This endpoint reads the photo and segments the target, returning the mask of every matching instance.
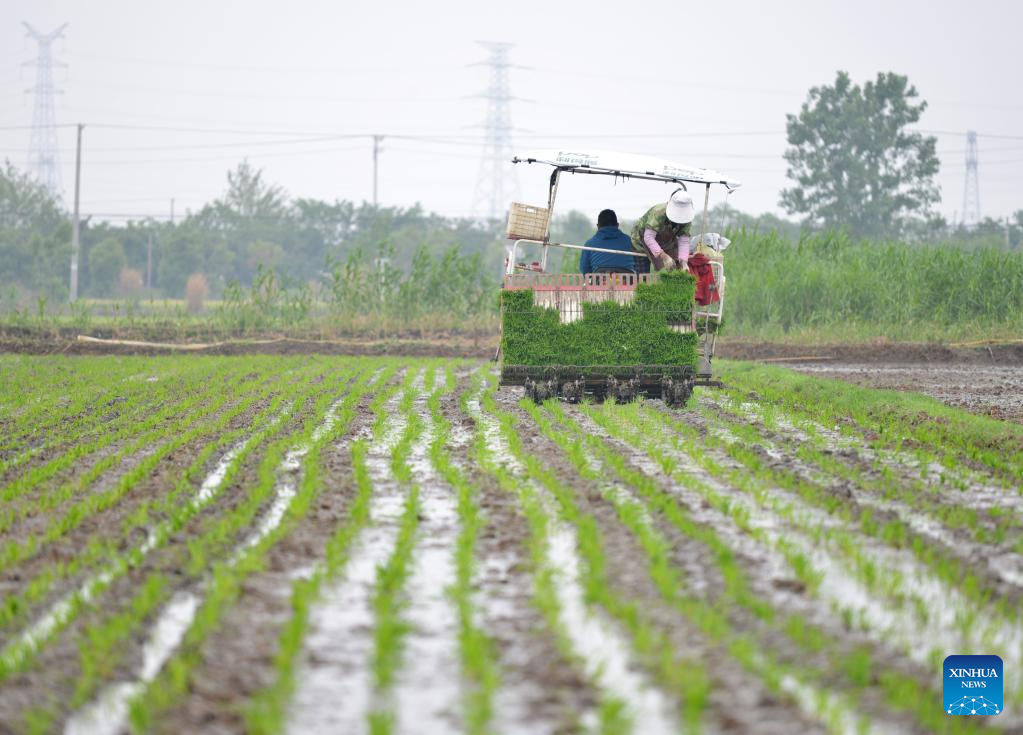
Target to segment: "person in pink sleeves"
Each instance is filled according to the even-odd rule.
[[[635,223],[631,233],[632,247],[638,253],[650,255],[649,259],[641,255],[636,257],[637,269],[644,268],[638,272],[648,272],[651,260],[657,270],[685,267],[690,253],[690,232],[695,210],[692,199],[686,191],[680,188],[673,192],[666,203],[654,205]]]

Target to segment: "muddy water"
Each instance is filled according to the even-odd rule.
[[[717,535],[741,558],[755,561],[756,567],[750,575],[756,592],[778,609],[806,613],[811,621],[829,626],[833,623],[833,612],[828,604],[815,609],[793,609],[794,597],[781,586],[774,586],[776,581],[787,581],[791,576],[786,558],[772,546],[766,548],[739,528],[731,518],[710,506],[701,495],[669,480],[660,472],[647,453],[611,438],[606,431],[583,413],[573,409],[570,414],[590,434],[602,437],[620,452],[630,465],[664,485],[680,502],[694,521],[712,527]],[[890,733],[909,732],[900,722],[879,717],[869,718],[841,694],[789,676],[780,683],[807,717],[831,724],[833,731],[854,735],[866,722],[869,732]],[[657,443],[654,451],[668,453],[680,462],[681,470],[691,474],[750,514],[750,523],[768,534],[772,541],[790,541],[791,533],[782,517],[763,512],[744,494],[711,477],[687,456],[662,443]],[[686,575],[687,587],[702,596],[709,592],[710,580],[703,578],[697,563]],[[766,659],[759,659],[753,663],[759,673],[766,676],[769,672]]]
[[[191,624],[204,598],[207,580],[203,580],[196,589],[180,591],[161,609],[149,630],[146,645],[143,650],[143,661],[134,681],[109,683],[100,693],[94,701],[68,719],[65,730],[78,735],[116,733],[124,730],[131,699],[140,694],[157,675],[180,643]],[[257,527],[230,556],[228,564],[233,565],[242,559],[249,550],[277,528],[296,493],[301,474],[301,461],[309,451],[311,444],[319,441],[333,428],[343,399],[339,398],[328,410],[323,420],[313,431],[310,441],[289,451],[278,468],[278,479],[274,489],[274,497],[270,509],[264,514]],[[194,502],[200,501],[198,494]]]
[[[830,732],[839,735],[902,735],[914,732],[910,728],[889,723],[872,722],[856,709],[855,705],[840,694],[824,690],[790,676],[784,676],[780,683],[782,690],[792,697],[803,711],[808,713],[817,712],[821,720],[827,723]]]
[[[130,702],[154,679],[180,643],[198,608],[200,600],[197,595],[187,591],[175,595],[164,609],[155,625],[151,629],[143,647],[143,660],[134,681],[116,683],[105,688],[96,699],[70,718],[65,728],[65,735],[115,735],[122,731],[127,720]]]
[[[399,486],[391,471],[391,454],[407,424],[407,418],[397,411],[399,396],[395,395],[384,408],[389,417],[380,441],[371,444],[366,456],[367,468],[374,487],[370,508],[370,525],[355,542],[343,577],[336,583],[325,585],[321,598],[310,612],[309,625],[295,678],[297,685],[288,713],[286,731],[292,733],[330,732],[359,733],[367,730],[367,715],[375,705],[372,699],[373,684],[370,663],[373,651],[374,616],[371,603],[378,567],[385,565],[395,546],[405,499],[405,490]]]
[[[578,657],[587,676],[596,682],[603,692],[624,702],[636,732],[649,733],[671,733],[679,731],[672,704],[639,667],[632,654],[630,643],[613,622],[600,611],[590,608],[586,603],[580,577],[580,565],[575,530],[557,517],[556,500],[537,484],[530,482],[531,490],[539,498],[549,516],[547,562],[556,575],[555,590],[560,606],[561,622],[574,654]],[[524,476],[526,470],[512,453],[501,435],[498,421],[481,410],[478,401],[469,401],[469,409],[482,427],[488,449],[496,460],[518,475]],[[597,725],[596,712],[583,713],[582,721],[590,727]]]
[[[568,662],[561,659],[551,639],[536,633],[545,627],[540,613],[533,603],[533,581],[523,542],[529,532],[516,500],[495,485],[485,485],[478,498],[485,529],[477,540],[472,602],[476,626],[488,632],[497,647],[501,672],[500,684],[493,696],[492,730],[507,735],[530,735],[534,732],[558,732],[566,712],[582,710],[586,705],[580,703],[590,692]],[[448,445],[452,452],[452,460],[466,476],[472,477],[477,469],[467,447],[475,435],[461,424],[465,416],[458,407],[449,407],[449,420],[454,419]],[[474,415],[479,415],[478,392],[473,403]],[[559,693],[571,693],[569,698]]]
[[[563,621],[574,651],[581,654],[587,675],[597,680],[606,693],[624,702],[637,732],[665,735],[679,731],[669,700],[636,665],[627,639],[619,633],[612,622],[588,608],[583,596],[575,534],[561,527],[552,529],[549,539],[549,560],[551,567],[557,571],[558,594]]]
[[[535,725],[535,717],[531,711],[530,693],[519,688],[502,685],[495,694],[493,721],[496,731],[516,735],[527,735]],[[501,441],[499,425],[482,413],[478,394],[467,402],[468,411],[482,431],[488,450],[498,463],[512,467],[519,466],[516,459]],[[476,599],[484,621],[497,621],[514,618],[518,612],[512,600],[503,598],[495,594],[486,594]],[[509,580],[514,578],[511,560],[501,557],[492,557],[485,560],[477,575],[483,580],[492,579]],[[467,444],[472,440],[472,435],[464,430],[453,434],[453,442],[455,446]],[[515,651],[501,651],[502,657],[515,656]]]
[[[872,447],[864,439],[844,433],[811,420],[789,414],[771,407],[772,429],[787,438],[800,442],[813,442],[840,456],[850,456],[862,465],[886,468],[911,483],[920,482],[925,484],[930,497],[947,505],[968,508],[982,511],[992,509],[1011,514],[1023,514],[1023,495],[1007,481],[997,479],[992,475],[962,465],[947,467],[909,451],[899,451]],[[752,402],[737,403],[724,394],[714,398],[707,396],[701,397],[701,402],[708,406],[719,406],[726,411],[737,412],[754,425],[765,426],[765,406]]]
[[[897,733],[903,731],[899,727],[885,723],[870,723],[858,712],[853,704],[840,695],[787,675],[781,682],[781,688],[791,696],[803,713],[813,719],[832,723],[831,731],[851,735],[860,732],[863,725],[869,725],[871,732]],[[586,416],[574,411],[573,416],[588,433],[602,437],[616,445],[630,464],[654,479],[665,480],[645,453],[628,445],[618,444],[600,427]],[[699,495],[675,486],[671,491],[682,500],[692,518],[701,523],[729,526],[732,521],[709,507]],[[715,669],[723,679],[717,681],[718,686],[756,691],[763,689],[759,682],[749,681],[747,673],[720,661]],[[615,485],[607,489],[606,496],[616,504],[625,503],[640,506],[644,511],[643,521],[650,528],[656,527],[644,501],[623,486]],[[772,579],[785,578],[787,570],[785,560],[779,555],[760,555],[761,573]],[[700,595],[710,594],[710,580],[695,570],[701,565],[694,559],[696,566],[684,575],[687,589]],[[746,727],[773,727],[778,716],[765,712],[760,722],[743,718]],[[699,634],[690,634],[694,652],[699,652],[706,645]],[[594,470],[603,471],[603,465],[592,453],[586,452],[587,461]],[[711,695],[711,704],[719,709],[723,703],[718,701],[718,690],[716,686]],[[761,673],[769,670],[767,660],[761,659],[754,665]],[[759,691],[757,706],[771,699],[766,691]],[[708,720],[715,718],[717,709],[705,714]],[[742,715],[732,714],[733,722],[737,725]],[[802,731],[803,727],[793,724],[793,731]],[[701,471],[690,464],[687,470]],[[657,451],[670,451],[662,447],[658,447]]]
[[[694,520],[713,527],[720,538],[745,558],[758,560],[754,580],[785,580],[792,574],[781,549],[802,553],[821,577],[815,595],[826,607],[802,613],[828,627],[835,613],[845,616],[862,635],[916,662],[925,671],[950,650],[998,650],[1013,669],[1023,665],[1023,629],[1018,621],[1008,621],[988,611],[978,611],[972,602],[934,576],[909,551],[886,546],[836,518],[804,503],[800,497],[779,488],[771,488],[767,504],[760,504],[753,497],[707,474],[690,456],[662,443],[657,448],[678,460],[681,471],[691,475],[745,513],[750,523],[769,544],[768,548],[742,531],[730,517],[707,505],[700,494],[676,485],[671,491],[685,504]],[[828,528],[849,532],[857,538],[856,548],[862,564],[872,565],[876,579],[874,588],[864,583],[850,558],[829,544]],[[778,609],[796,609],[805,604],[779,588],[754,582],[759,592]],[[878,590],[886,585],[898,589],[903,602],[895,603]],[[631,462],[641,470],[650,463],[642,452],[632,450]],[[721,465],[736,467],[729,457],[704,448]],[[590,422],[586,429],[605,436],[601,428]],[[802,529],[826,530],[820,538]],[[814,697],[800,695],[799,699],[812,702]],[[941,650],[934,649],[940,640]]]
[[[406,639],[403,666],[397,678],[394,695],[397,705],[397,732],[448,732],[461,730],[460,669],[458,654],[458,615],[448,591],[456,582],[455,552],[459,526],[455,491],[439,477],[429,460],[428,449],[434,438],[435,427],[423,393],[415,402],[415,409],[424,421],[424,432],[413,448],[409,460],[419,491],[421,509],[412,569],[407,585],[408,606],[405,618],[411,628]]]
[[[861,439],[801,418],[773,412],[771,430],[766,431],[760,446],[771,459],[824,486],[839,486],[851,492],[856,503],[894,516],[927,541],[962,559],[990,578],[1009,586],[1023,589],[1023,556],[1015,549],[1016,535],[1010,533],[1002,545],[977,542],[968,529],[951,529],[927,511],[938,506],[967,509],[980,513],[979,523],[992,531],[994,523],[986,514],[989,510],[1011,518],[1023,518],[1023,495],[1016,488],[997,482],[990,476],[966,467],[946,468],[906,451],[874,448]],[[804,466],[783,446],[790,441],[817,443],[852,468],[868,473],[883,471],[901,480],[907,488],[916,487],[926,493],[926,505],[920,509],[901,501],[888,499],[872,490],[855,487],[815,469]],[[754,426],[764,427],[764,407],[748,401],[738,406],[725,397],[701,398],[708,405],[734,409]],[[711,426],[710,432],[731,444],[740,440],[725,429]]]
[[[981,511],[994,508],[1010,517],[1023,517],[1023,496],[1015,489],[992,484],[991,478],[969,469],[960,467],[951,469],[924,462],[909,452],[874,449],[861,439],[846,435],[817,423],[776,412],[773,416],[774,431],[780,435],[779,441],[812,442],[805,429],[812,431],[829,451],[840,457],[851,455],[862,460],[868,466],[881,466],[898,477],[906,478],[907,487],[921,482],[927,493],[927,504],[941,504]],[[951,529],[932,516],[900,501],[883,498],[870,491],[840,483],[857,503],[894,515],[920,536],[986,570],[989,575],[1009,585],[1023,588],[1023,556],[1013,549],[979,543],[966,536],[964,532]],[[776,442],[764,437],[761,447],[774,459],[788,462],[791,468],[826,486],[833,485],[837,480],[805,467]],[[738,409],[751,423],[764,425],[763,408],[747,401]],[[724,397],[716,399],[703,398],[708,405],[734,406]],[[726,441],[737,441],[733,438],[721,435]]]
[[[126,559],[131,558],[139,559],[166,542],[172,530],[171,522],[165,522],[149,530],[145,541],[136,548],[133,553],[124,555],[100,571],[86,578],[77,588],[54,603],[32,624],[5,647],[0,655],[7,663],[17,665],[33,654],[40,645],[52,634],[63,627],[74,613],[78,602],[90,602],[128,569]],[[190,512],[198,512],[216,497],[229,467],[251,439],[251,437],[235,445],[224,454],[204,479],[190,503]],[[276,424],[282,418],[279,414],[272,423]]]

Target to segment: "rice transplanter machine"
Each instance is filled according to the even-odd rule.
[[[589,395],[627,401],[641,395],[663,398],[669,405],[685,405],[695,385],[715,385],[712,366],[717,335],[723,319],[726,291],[723,254],[730,242],[719,234],[707,232],[710,188],[718,184],[730,193],[742,184],[717,172],[632,154],[550,150],[514,158],[512,162],[552,166],[546,208],[513,202],[509,215],[502,297],[501,385],[525,387],[527,395],[538,402],[557,395],[573,401]],[[715,297],[707,303],[696,303],[692,278],[684,271],[641,273],[554,273],[547,271],[551,249],[621,253],[604,249],[550,241],[550,224],[561,178],[566,172],[659,182],[684,188],[704,186],[703,209],[699,235],[691,239],[692,252],[703,254],[712,271]],[[538,250],[537,259],[527,263],[519,260],[526,248]]]

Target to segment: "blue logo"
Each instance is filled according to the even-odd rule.
[[[1003,663],[1000,657],[992,655],[951,655],[946,658],[943,665],[943,683],[944,709],[948,715],[996,715],[1001,713],[1003,708]]]

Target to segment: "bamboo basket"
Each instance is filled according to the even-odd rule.
[[[507,230],[507,239],[518,240],[546,241],[549,216],[549,209],[513,202],[510,209]]]

